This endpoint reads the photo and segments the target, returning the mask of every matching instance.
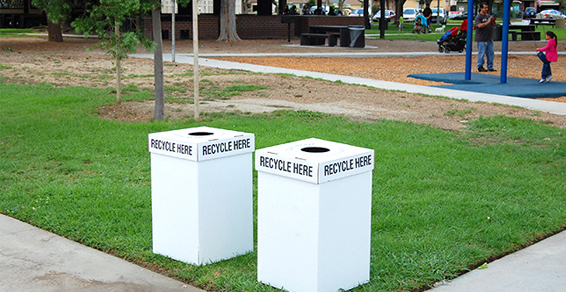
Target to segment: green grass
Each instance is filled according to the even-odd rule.
[[[444,113],[447,116],[458,116],[463,118],[465,115],[470,113],[476,108],[471,107],[470,108],[462,109],[456,109],[450,110]]]
[[[226,291],[276,291],[256,281],[256,252],[205,266],[188,265],[152,253],[150,167],[147,139],[149,133],[201,126],[207,126],[255,133],[257,149],[312,137],[375,149],[375,168],[373,175],[371,281],[352,291],[398,291],[425,287],[439,280],[456,276],[461,271],[477,267],[490,259],[512,251],[563,228],[566,222],[566,142],[562,130],[528,120],[503,117],[483,118],[471,122],[468,131],[449,132],[427,126],[385,120],[374,123],[359,123],[327,114],[304,111],[282,111],[262,115],[210,114],[197,123],[193,120],[127,123],[96,118],[98,107],[114,103],[114,98],[107,90],[78,87],[56,88],[46,84],[35,86],[0,84],[0,212],[98,249],[118,255],[130,261],[165,270],[171,275],[205,288]],[[123,96],[124,101],[151,98],[147,93],[141,92]],[[254,170],[254,189],[257,188],[257,178]],[[254,190],[254,203],[258,197]]]
[[[254,91],[259,90],[268,89],[268,87],[249,84],[240,84],[229,86],[222,88],[216,83],[208,79],[201,79],[199,85],[200,83],[200,88],[199,93],[202,94],[205,100],[228,99],[232,96],[241,95],[241,91]]]
[[[171,92],[173,91],[177,91],[181,93],[186,93],[187,89],[186,87],[169,86],[164,86],[164,90],[167,91]]]
[[[10,37],[27,36],[29,36],[25,34],[32,33],[36,33],[36,31],[32,29],[25,29],[7,28],[3,28],[1,29],[0,30],[0,37],[8,36]]]

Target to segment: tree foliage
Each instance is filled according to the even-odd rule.
[[[121,92],[120,79],[121,70],[120,61],[128,56],[128,54],[137,52],[136,47],[141,44],[149,50],[154,49],[155,44],[144,36],[143,32],[136,29],[122,31],[124,23],[128,19],[133,20],[136,14],[146,12],[148,9],[153,7],[150,2],[137,0],[100,0],[98,4],[87,7],[87,15],[76,20],[71,24],[78,32],[86,35],[95,34],[100,38],[99,46],[116,59],[117,83],[117,102],[121,103]],[[135,25],[134,21],[130,22]]]
[[[98,44],[115,58],[120,59],[126,58],[127,54],[136,52],[136,47],[141,44],[150,50],[154,48],[153,42],[145,37],[142,32],[134,28],[126,31],[122,32],[124,23],[128,19],[132,20],[138,13],[145,13],[147,11],[142,11],[142,2],[139,0],[100,0],[100,5],[91,5],[87,9],[87,15],[74,21],[72,25],[78,33],[91,34],[96,34],[101,40]],[[120,28],[121,33],[117,35],[116,28]],[[152,7],[145,5],[146,9]],[[130,23],[135,25],[134,20]]]
[[[66,21],[70,17],[72,9],[72,0],[32,0],[32,4],[45,12],[47,16],[52,22],[56,23],[60,23]]]
[[[32,4],[44,11],[46,13],[48,21],[48,40],[51,41],[61,42],[63,41],[61,29],[61,24],[67,20],[68,20],[71,15],[72,10],[73,6],[72,0],[32,0]]]

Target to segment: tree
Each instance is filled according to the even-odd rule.
[[[403,16],[403,8],[406,1],[407,0],[395,0],[396,15],[397,14],[399,16]],[[396,22],[395,22],[397,25],[399,17],[396,17]]]
[[[228,41],[226,42],[235,41],[239,41],[241,40],[237,33],[236,28],[235,4],[235,0],[221,0],[220,26],[220,32],[219,36],[218,41]]]
[[[152,27],[154,39],[156,46],[154,53],[154,69],[155,91],[154,119],[155,120],[164,120],[164,89],[163,66],[163,53],[162,42],[161,19],[161,9],[160,5],[156,5],[152,11]]]
[[[117,103],[121,103],[121,60],[128,57],[128,53],[135,53],[137,46],[141,44],[149,50],[153,49],[156,44],[145,38],[142,31],[130,31],[122,32],[123,21],[128,17],[132,17],[139,13],[142,6],[140,0],[100,0],[99,4],[91,6],[87,8],[87,15],[74,21],[71,25],[76,28],[77,32],[82,33],[86,35],[95,33],[102,40],[97,44],[116,59],[117,93]]]
[[[63,42],[61,26],[65,21],[69,19],[72,9],[72,0],[32,0],[32,4],[42,10],[47,14],[48,26],[48,41],[59,42]]]

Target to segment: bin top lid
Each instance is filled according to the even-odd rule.
[[[229,130],[207,127],[199,127],[154,133],[148,134],[148,142],[149,152],[196,161],[206,160],[235,155],[252,152],[255,150],[255,143],[253,134]]]
[[[257,150],[256,153],[255,165],[257,170],[294,178],[315,183],[321,183],[364,172],[373,170],[374,166],[374,150],[315,138],[312,138],[303,140],[274,146]]]

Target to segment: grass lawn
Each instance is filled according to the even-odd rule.
[[[450,132],[422,125],[385,120],[375,123],[360,123],[320,113],[282,111],[270,114],[213,114],[201,120],[126,123],[99,119],[96,115],[98,107],[113,103],[115,98],[108,90],[79,87],[54,88],[46,84],[34,86],[0,84],[0,212],[98,249],[120,256],[130,261],[158,269],[205,289],[235,291],[272,291],[276,289],[256,282],[256,252],[205,266],[188,265],[152,253],[150,171],[147,137],[149,133],[200,126],[208,126],[255,133],[257,149],[312,137],[375,149],[375,168],[373,175],[371,281],[353,291],[394,291],[421,288],[443,279],[450,278],[564,228],[566,221],[566,144],[564,130],[531,121],[500,117],[483,118],[470,123],[468,131]],[[148,98],[143,92],[124,96],[124,101]],[[257,174],[254,170],[254,204],[257,199]]]
[[[28,33],[34,33],[38,32],[32,29],[26,29],[6,28],[2,28],[4,29],[0,29],[0,37],[7,36],[15,37],[20,36],[27,36]]]

